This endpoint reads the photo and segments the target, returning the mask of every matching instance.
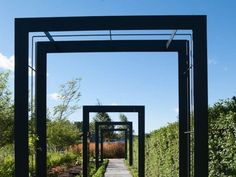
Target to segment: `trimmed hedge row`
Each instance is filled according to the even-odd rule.
[[[151,133],[145,137],[145,176],[152,177],[157,177],[162,176],[160,177],[178,176],[178,124],[176,123],[172,123],[165,127],[159,129]],[[134,177],[136,175],[138,167],[137,168],[138,162],[138,141],[137,136],[134,140],[133,150],[134,156],[134,164],[133,168],[137,169],[136,170],[132,169],[131,171]]]
[[[234,98],[230,99],[216,103],[213,107],[209,108],[209,123],[210,121],[209,128],[209,176],[212,177],[218,176],[225,177],[236,177],[236,97],[232,97]]]
[[[104,177],[104,175],[106,171],[107,166],[109,162],[109,160],[104,160],[103,164],[101,165],[97,171],[92,177]]]
[[[228,100],[220,101],[209,108],[209,177],[214,177],[218,176],[225,177],[236,177],[236,97],[232,97],[234,98]],[[161,177],[178,176],[178,138],[178,123],[172,123],[167,126],[159,129],[153,132],[146,136],[145,145],[145,176],[152,177]],[[134,168],[137,169],[138,159],[138,142],[136,137],[134,140]]]

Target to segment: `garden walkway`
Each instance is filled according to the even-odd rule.
[[[127,168],[124,163],[124,159],[109,159],[109,163],[108,165],[105,173],[105,177],[132,177],[132,176]]]

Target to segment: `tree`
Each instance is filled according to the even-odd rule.
[[[67,120],[61,119],[57,119],[48,123],[47,127],[48,145],[49,145],[58,149],[62,149],[66,147],[74,144],[79,143],[80,137],[80,132],[79,130],[74,124]]]
[[[79,130],[81,133],[83,130],[83,121],[77,121],[75,122],[74,123],[74,124]]]
[[[122,114],[120,114],[119,117],[120,121],[123,122],[128,122],[128,119],[126,115]]]
[[[10,72],[1,72],[0,75],[0,132],[0,146],[4,146],[4,145],[13,143],[13,135],[14,113],[14,106],[12,100],[12,93],[9,88],[8,84],[8,80]]]
[[[108,114],[109,113],[103,112],[98,112],[93,119],[92,123],[90,123],[90,132],[94,133],[95,131],[95,122],[112,122],[112,120]],[[108,132],[104,133],[104,138],[108,138],[110,139],[112,137],[113,133],[114,132]],[[104,125],[99,127],[100,129],[104,128],[108,129],[108,128],[110,129],[115,127],[111,125]],[[98,99],[97,101],[98,105],[102,105],[102,104]]]
[[[62,103],[54,107],[53,114],[54,117],[59,120],[66,119],[78,109],[79,109],[78,102],[80,100],[81,94],[79,90],[80,88],[80,83],[81,79],[76,78],[76,79],[71,80],[60,86],[59,95],[58,97],[61,102]]]
[[[78,109],[79,109],[78,102],[81,96],[81,94],[79,90],[80,86],[80,83],[81,79],[76,78],[67,82],[64,84],[60,85],[59,96],[61,103],[53,108],[53,118],[50,118],[50,121],[47,122],[47,128],[48,144],[57,148],[62,149],[67,146],[75,144],[79,142],[80,138],[80,131],[75,124],[71,123],[68,119],[68,117],[72,114]],[[51,117],[51,113],[47,115]]]
[[[127,116],[121,113],[119,116],[120,121],[123,122],[128,122],[128,120]],[[125,136],[125,132],[122,131],[120,132],[118,137],[120,137],[120,138]],[[119,128],[122,129],[126,129],[127,127],[127,125],[120,125]]]

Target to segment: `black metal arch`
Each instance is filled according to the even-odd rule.
[[[133,123],[128,121],[129,122],[95,122],[95,149],[96,165],[97,170],[99,166],[99,132],[100,126],[105,125],[126,125],[128,127],[129,131],[129,165],[132,166],[133,164]]]
[[[83,106],[83,168],[83,175],[87,176],[88,156],[87,133],[89,132],[89,113],[93,113],[114,112],[118,112],[116,113],[122,112],[126,112],[126,113],[130,112],[134,112],[138,113],[138,137],[139,135],[138,142],[138,167],[139,177],[144,177],[145,175],[145,156],[144,158],[145,152],[145,148],[144,144],[145,140],[145,107],[143,106],[136,106],[132,105],[126,106],[105,106],[101,105],[103,106]],[[112,123],[108,125],[111,125],[116,122],[109,122]]]
[[[192,30],[193,34],[194,82],[194,128],[195,130],[194,135],[195,139],[194,148],[194,177],[208,177],[208,114],[207,69],[207,33],[206,16],[116,16],[111,16],[109,17],[70,17],[48,18],[21,18],[15,20],[15,163],[15,176],[17,177],[28,176],[29,172],[28,157],[28,49],[28,35],[30,32],[51,31],[73,31],[96,30],[155,30],[159,29],[163,30],[174,29]]]
[[[47,53],[56,53],[79,52],[104,52],[108,51],[117,52],[125,51],[130,52],[146,52],[144,51],[153,52],[178,52],[179,88],[179,123],[180,121],[179,130],[179,172],[180,176],[186,176],[189,172],[189,167],[188,163],[189,157],[189,135],[184,132],[188,132],[189,128],[188,119],[189,115],[188,109],[189,97],[188,93],[189,81],[189,73],[188,71],[189,67],[188,42],[185,40],[178,40],[172,41],[170,46],[166,49],[166,40],[137,40],[119,41],[68,41],[46,42],[38,42],[36,46],[36,109],[37,127],[36,129],[38,137],[40,137],[37,143],[36,162],[36,172],[37,176],[42,177],[46,176],[46,106],[46,80],[47,66],[46,68]],[[86,168],[84,171],[88,169]]]
[[[104,138],[104,132],[111,131],[124,131],[125,133],[125,159],[127,159],[127,140],[128,136],[127,138],[128,129],[120,128],[116,128],[112,129],[101,129],[100,135],[101,139],[101,162],[103,162],[103,155],[104,157],[103,152],[103,146],[104,140],[103,142]]]

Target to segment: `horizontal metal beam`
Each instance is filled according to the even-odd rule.
[[[206,16],[198,15],[195,16],[191,15],[181,15],[173,16],[168,16],[114,16],[76,17],[52,17],[46,18],[48,17],[40,18],[16,18],[15,21],[16,24],[21,24],[21,27],[29,32],[60,31],[65,31],[98,30],[152,30],[157,29],[161,30],[180,29],[192,29],[198,25],[202,20],[206,18]]]
[[[129,129],[119,128],[115,128],[114,129],[104,128],[106,129],[102,128],[101,131],[127,131]]]
[[[109,106],[104,105],[100,106],[90,106],[87,105],[83,106],[83,111],[85,111],[86,113],[86,111],[98,113],[107,112],[140,112],[143,108],[145,106],[127,106],[129,105],[125,106],[113,106],[107,105]]]
[[[168,48],[167,50],[166,46],[167,40],[111,40],[113,41],[107,40],[98,41],[94,40],[96,41],[55,41],[54,43],[46,42],[37,42],[37,46],[44,49],[46,53],[69,53],[90,52],[88,53],[97,52],[177,52],[183,50],[183,46],[186,47],[186,44],[187,40],[176,40],[171,43]],[[95,113],[97,109],[94,105],[91,109],[96,110],[94,111]],[[108,107],[113,107],[111,106],[106,106],[107,108],[105,109],[111,109]],[[127,109],[126,106],[121,106]],[[57,48],[54,48],[56,44]],[[119,109],[119,106],[115,106]],[[137,106],[134,107],[138,108]]]
[[[113,121],[115,122],[96,122],[95,125],[95,127],[97,123],[97,126],[104,125],[126,125],[128,126],[133,123],[128,121],[129,122],[117,122]]]

